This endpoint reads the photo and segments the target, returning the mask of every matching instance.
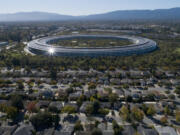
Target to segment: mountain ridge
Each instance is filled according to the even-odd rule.
[[[21,12],[4,14],[0,14],[0,22],[7,21],[58,21],[77,20],[142,20],[140,19],[147,20],[166,20],[175,19],[180,20],[180,7],[175,7],[177,8],[165,9],[147,10],[119,10],[105,13],[99,14],[88,15],[82,16],[78,16],[64,15],[56,13],[52,13],[36,11],[30,12]]]

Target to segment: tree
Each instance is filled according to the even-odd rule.
[[[132,135],[142,135],[138,132],[134,132],[136,133]]]
[[[95,128],[98,128],[98,126],[100,123],[97,119],[95,122]]]
[[[58,115],[51,115],[50,113],[46,112],[41,113],[41,112],[31,117],[30,120],[33,125],[36,129],[36,130],[39,129],[43,129],[48,128],[52,126],[55,126],[55,128],[58,124],[60,119]]]
[[[142,104],[141,109],[142,107],[143,112],[147,115],[148,107],[147,108],[146,104]]]
[[[77,121],[75,124],[74,128],[74,132],[79,131],[83,131],[84,129],[83,128],[83,124],[82,126],[81,121]]]
[[[168,123],[167,118],[166,116],[162,117],[160,120],[161,124],[166,125]]]
[[[83,85],[79,82],[73,82],[70,86],[74,88],[75,88],[76,91],[76,88],[79,88],[77,87],[81,88],[82,86]]]
[[[7,106],[3,104],[1,104],[0,107],[0,112],[3,112],[7,114],[7,118],[11,119],[12,120],[13,120],[17,117],[18,113],[17,108],[11,106]]]
[[[8,106],[4,104],[0,104],[0,112],[5,112],[7,107]]]
[[[144,116],[144,113],[139,109],[135,107],[132,109],[132,115],[134,119],[134,120],[139,121],[139,122],[143,120]]]
[[[100,108],[100,103],[98,101],[94,101],[93,104],[93,111],[94,109],[93,113],[96,114],[97,114]]]
[[[154,101],[155,99],[155,95],[152,93],[151,93],[147,95],[146,98],[146,99],[150,101]]]
[[[174,94],[170,94],[169,96],[168,94],[168,98],[174,100],[175,99],[175,95]]]
[[[121,135],[123,130],[123,127],[119,126],[115,120],[113,120],[112,124],[114,132],[114,135]]]
[[[118,95],[113,93],[109,95],[109,102],[113,103],[117,101],[118,97]]]
[[[66,107],[65,105],[62,109],[62,113],[66,113],[71,114],[76,112],[76,108],[72,106],[68,105]]]
[[[96,89],[96,84],[92,83],[89,83],[88,85],[88,89],[91,90],[92,89]]]
[[[124,119],[122,120],[129,121],[131,120],[130,116],[130,112],[128,108],[127,107],[123,105],[120,110],[120,116]]]
[[[100,129],[96,128],[92,130],[91,135],[103,135],[102,131]]]
[[[23,90],[24,89],[24,85],[23,82],[18,82],[17,85],[18,83],[18,88],[19,90]]]
[[[171,111],[167,105],[164,109],[164,114],[167,115],[171,115]]]
[[[115,71],[115,67],[111,66],[109,68],[110,71]]]
[[[125,100],[127,101],[125,102],[132,102],[133,98],[132,100],[132,96],[128,95]]]
[[[176,115],[176,121],[179,122],[180,122],[180,111],[176,111],[175,117]]]
[[[125,89],[129,89],[129,85],[127,84],[123,84],[123,88]]]
[[[180,93],[180,86],[177,86],[174,92],[179,95]]]
[[[87,100],[85,99],[87,98],[83,95],[81,95],[77,100],[77,105],[80,107],[82,105],[83,101]]]
[[[89,115],[93,114],[94,113],[94,109],[92,104],[88,104],[90,105],[87,105],[86,109],[86,113]]]
[[[52,119],[54,127],[57,128],[59,124],[60,118],[58,114],[54,115],[52,115]]]
[[[108,114],[109,114],[109,110],[104,108],[100,108],[98,111],[98,112],[100,115],[104,115],[104,116]]]
[[[66,90],[68,94],[73,93],[74,89],[71,87],[67,88]]]
[[[96,99],[95,101],[94,101],[86,107],[86,113],[90,115],[95,114],[99,114],[100,104]]]
[[[104,91],[108,92],[108,94],[112,94],[112,88],[108,87],[109,88],[104,88]]]
[[[101,66],[101,65],[97,67],[97,70],[103,72],[107,69],[106,68],[105,66]]]
[[[55,113],[59,113],[59,111],[57,107],[55,106],[49,106],[48,109],[49,112]]]
[[[28,112],[32,113],[37,112],[36,103],[37,102],[30,102],[29,104],[28,102],[27,108]]]
[[[151,106],[149,106],[146,113],[148,116],[152,116],[156,114],[156,111],[153,105]]]
[[[8,118],[13,120],[17,117],[18,113],[17,108],[13,107],[7,107],[6,110],[7,116]]]
[[[18,95],[12,95],[10,101],[11,101],[11,105],[14,107],[15,107],[19,110],[23,109],[24,107],[22,97]]]
[[[50,75],[51,79],[56,80],[57,76],[57,69],[53,68],[50,70]]]

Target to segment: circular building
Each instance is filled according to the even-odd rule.
[[[2,47],[8,45],[8,42],[0,42],[0,47]]]
[[[28,51],[34,54],[45,55],[64,56],[90,56],[94,57],[99,56],[121,56],[138,55],[148,53],[153,51],[157,49],[157,45],[155,41],[146,38],[130,36],[118,36],[100,35],[68,35],[64,36],[59,36],[47,37],[34,40],[28,43],[27,47]],[[79,39],[77,38],[84,39],[110,39],[123,40],[127,40],[131,42],[133,44],[120,46],[120,45],[113,46],[111,45],[103,47],[104,46],[92,47],[83,47],[75,46],[77,47],[67,46],[61,46],[61,45],[61,41],[66,40]],[[53,45],[54,41],[55,43],[57,40],[60,44],[60,45],[56,46]]]
[[[2,49],[3,48],[9,44],[8,42],[0,42],[0,52]]]

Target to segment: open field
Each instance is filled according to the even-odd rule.
[[[106,47],[119,46],[123,46],[128,45],[133,43],[127,40],[119,39],[121,40],[115,39],[108,39],[106,38],[102,39],[104,38],[98,39],[91,39],[93,38],[88,39],[78,38],[73,38],[75,39],[65,40],[61,40],[54,44],[54,45],[58,46],[71,47],[77,48],[75,47]]]

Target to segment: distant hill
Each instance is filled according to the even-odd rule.
[[[0,21],[48,21],[67,20],[75,18],[72,16],[62,15],[53,13],[39,12],[18,12],[20,13],[8,14],[0,14]]]
[[[123,10],[106,13],[102,14],[98,14],[86,16],[74,16],[62,15],[53,13],[39,12],[22,12],[11,14],[0,14],[0,21],[54,21],[73,20],[143,20],[172,20],[170,19],[176,20],[180,20],[180,8],[174,8],[170,9],[166,9],[148,10]]]
[[[166,19],[164,20],[175,19],[180,19],[180,8],[174,8],[170,9],[165,9],[149,10],[132,10],[116,11],[103,14],[92,15],[84,17],[87,19],[100,20],[137,20],[141,19],[150,20],[159,20]]]

